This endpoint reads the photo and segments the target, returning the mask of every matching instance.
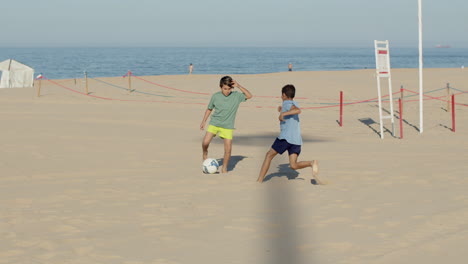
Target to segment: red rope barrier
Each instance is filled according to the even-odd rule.
[[[423,94],[424,97],[428,97],[429,99],[425,99],[427,100],[431,99],[434,100],[438,100],[444,102],[451,102],[446,100],[440,99],[446,96],[435,97]],[[419,92],[415,92],[407,89],[403,89],[405,90],[412,93],[417,94],[419,94]],[[455,104],[463,106],[468,106],[467,104],[457,103]],[[455,94],[453,95],[458,95],[466,93],[464,92],[460,92]],[[419,100],[408,100],[405,102],[412,102],[417,101]]]
[[[132,75],[133,77],[141,80],[148,83],[159,86],[164,88],[178,91],[188,93],[206,95],[211,95],[210,93],[206,93],[196,92],[185,90],[175,88],[167,86],[153,82],[134,75]],[[255,97],[264,98],[282,98],[279,96],[260,96],[256,95]],[[295,97],[295,99],[308,99],[310,98],[304,97]],[[124,76],[126,76],[125,74]]]
[[[185,103],[165,101],[147,100],[140,100],[118,99],[104,97],[88,94],[74,90],[59,83],[51,80],[45,77],[41,76],[43,78],[56,85],[73,92],[76,93],[91,97],[105,100],[109,100],[129,102],[154,102],[165,103],[188,104],[194,104],[205,105],[205,103]],[[324,106],[312,107],[305,107],[301,109],[319,109],[336,107],[340,106],[340,127],[343,123],[343,112],[344,106],[362,103],[373,101],[378,99],[377,97],[365,100],[357,101],[349,103],[344,103],[343,98],[342,90],[340,93],[340,104]],[[133,77],[152,84],[165,88],[182,92],[205,95],[210,95],[209,93],[205,93],[189,91],[175,88],[163,85],[153,82],[144,79],[134,75],[129,71],[125,76],[133,76]],[[446,101],[446,100],[439,99],[445,96],[435,97],[424,95],[425,97],[442,101]],[[405,89],[401,89],[400,92],[395,92],[391,94],[393,95],[402,92],[402,90],[406,90],[412,93],[419,94],[419,93],[409,90]],[[253,106],[256,108],[275,108],[268,106]],[[255,97],[280,98],[273,96],[255,96]],[[467,104],[455,103],[455,104],[464,106],[468,106]],[[419,101],[417,100],[406,100],[408,102]],[[464,91],[454,95],[466,93]],[[301,99],[307,99],[309,98],[303,97],[298,98]],[[384,98],[390,96],[386,95],[381,97]]]
[[[63,85],[49,79],[45,77],[43,77],[43,78],[52,83],[63,88],[76,93],[91,97],[96,98],[107,100],[113,100],[110,98],[102,97],[88,94],[81,92],[75,90],[67,87]]]
[[[351,103],[343,103],[343,106],[350,105],[352,105],[362,103],[373,101],[378,99],[378,97],[374,98],[373,98],[365,100],[355,102]],[[335,104],[337,105],[324,106],[316,107],[312,107],[300,108],[303,109],[318,109],[325,108],[338,107],[341,105],[339,104]],[[398,93],[400,92],[395,92],[391,94],[393,95]],[[388,95],[384,95],[386,96],[382,96],[382,98],[390,96]]]
[[[160,103],[179,104],[188,104],[207,105],[204,103],[186,103],[174,102],[166,101],[146,100],[138,100],[122,99],[118,99],[105,97],[97,96],[80,92],[60,84],[44,77],[44,79],[45,79],[54,84],[70,91],[83,95],[95,98],[106,100],[116,101],[129,102],[153,102]]]
[[[148,83],[159,86],[164,88],[178,91],[188,93],[197,94],[206,95],[210,95],[209,93],[205,93],[189,91],[180,89],[174,88],[149,81],[134,75],[132,75],[133,77]]]

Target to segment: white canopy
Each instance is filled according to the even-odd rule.
[[[34,69],[30,67],[12,59],[8,59],[0,63],[1,79],[0,84],[0,88],[16,88],[29,87],[33,87],[34,75]]]

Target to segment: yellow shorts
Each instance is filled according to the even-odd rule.
[[[233,129],[228,129],[211,125],[209,125],[207,131],[215,135],[216,136],[219,132],[219,137],[225,139],[233,139]]]

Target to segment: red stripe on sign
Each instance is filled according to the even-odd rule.
[[[389,53],[385,50],[380,50],[379,49],[378,54],[386,54]]]
[[[388,74],[388,72],[379,72],[379,74]]]

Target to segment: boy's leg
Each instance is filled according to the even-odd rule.
[[[230,139],[224,138],[224,155],[222,171],[220,172],[225,173],[227,173],[227,170],[229,162],[231,156],[232,144],[232,139]]]
[[[297,153],[293,153],[289,155],[290,167],[294,170],[302,169],[308,167],[312,167],[312,161],[301,161],[299,162],[297,161],[298,155]]]
[[[207,132],[206,132],[205,136],[202,142],[202,150],[203,152],[202,157],[203,161],[207,159],[208,157],[208,148],[211,141],[215,135],[213,133]]]
[[[259,176],[257,180],[257,182],[262,183],[266,174],[267,173],[271,163],[271,160],[279,153],[274,150],[275,149],[270,149],[266,154],[263,162],[262,167],[260,171]]]
[[[318,184],[323,184],[318,178],[318,163],[316,160],[310,161],[303,161],[297,162],[298,154],[296,153],[292,153],[294,154],[289,155],[290,167],[295,170],[302,169],[307,167],[311,167],[312,169],[312,177],[317,183]]]

